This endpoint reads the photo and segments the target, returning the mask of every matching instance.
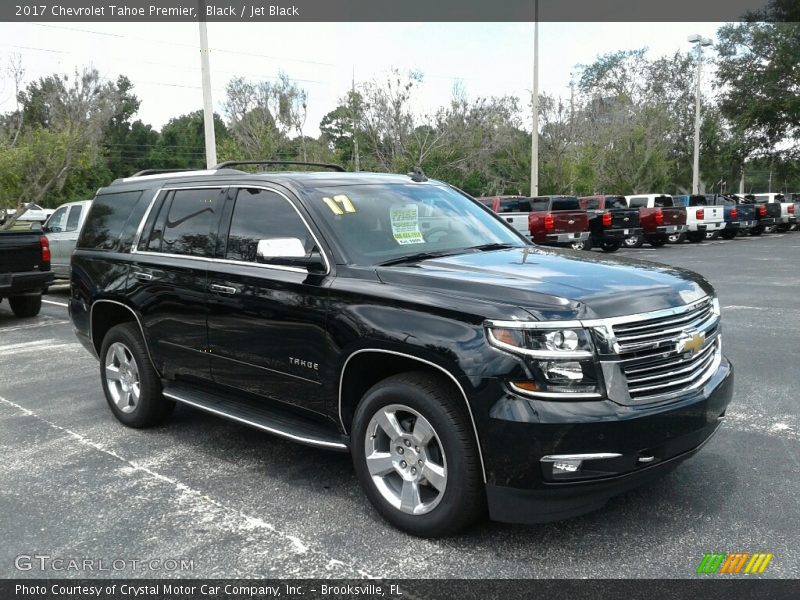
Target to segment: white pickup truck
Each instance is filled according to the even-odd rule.
[[[753,194],[757,203],[780,204],[781,208],[781,212],[776,229],[777,231],[782,233],[788,231],[796,225],[798,217],[796,205],[792,194],[786,195],[779,193],[769,193],[765,194]]]
[[[529,214],[532,210],[531,203],[531,198],[522,196],[495,196],[475,198],[480,202],[498,214],[500,218],[507,222],[518,231],[526,237],[530,237],[529,224]]]
[[[725,229],[724,207],[713,205],[713,201],[703,195],[677,195],[673,197],[677,204],[684,206],[687,212],[687,239],[691,242],[700,242],[708,237],[715,238]]]

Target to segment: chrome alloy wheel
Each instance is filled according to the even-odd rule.
[[[115,342],[109,346],[105,359],[105,376],[109,393],[116,406],[124,413],[130,413],[136,409],[140,396],[140,379],[138,365],[130,350],[122,342]]]
[[[381,408],[371,419],[367,428],[365,440],[365,455],[367,468],[374,484],[385,500],[403,513],[417,515],[428,513],[438,505],[444,494],[447,482],[447,465],[441,442],[429,421],[413,408],[398,404],[393,404]]]

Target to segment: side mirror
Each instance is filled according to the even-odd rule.
[[[324,272],[326,267],[322,257],[319,252],[313,251],[310,255],[306,253],[304,246],[301,240],[297,238],[274,238],[272,239],[259,240],[256,251],[256,259],[257,263],[305,268],[310,272]]]

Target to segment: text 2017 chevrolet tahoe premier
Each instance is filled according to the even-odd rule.
[[[98,190],[72,259],[70,312],[79,340],[99,358],[101,385],[113,415],[129,427],[145,427],[164,420],[178,402],[299,442],[351,453],[356,474],[374,507],[392,524],[418,536],[442,536],[459,530],[485,514],[501,522],[533,523],[576,515],[601,507],[609,497],[667,472],[699,449],[719,427],[732,395],[733,369],[722,353],[719,303],[711,286],[698,274],[664,265],[537,247],[478,202],[446,184],[414,176],[334,172],[245,173],[225,164],[208,171],[130,177]]]

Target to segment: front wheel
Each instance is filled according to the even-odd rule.
[[[373,386],[362,399],[354,416],[352,432],[352,453],[355,470],[366,495],[381,515],[393,525],[411,534],[424,537],[444,536],[455,533],[473,523],[484,511],[485,495],[477,446],[470,423],[455,394],[438,376],[422,372],[411,372],[390,377]]]
[[[42,299],[41,294],[9,297],[9,304],[15,316],[22,318],[34,317],[34,316],[38,315],[41,309]]]
[[[643,235],[630,236],[632,237],[625,238],[624,242],[624,246],[628,248],[639,248],[643,247],[644,239]]]
[[[127,426],[135,428],[144,428],[160,423],[168,417],[174,408],[174,402],[163,397],[160,380],[151,363],[139,330],[134,323],[123,323],[110,329],[103,340],[100,356],[101,382],[108,404],[116,418]]]
[[[601,249],[605,252],[609,253],[616,252],[621,246],[621,242],[601,242]]]

